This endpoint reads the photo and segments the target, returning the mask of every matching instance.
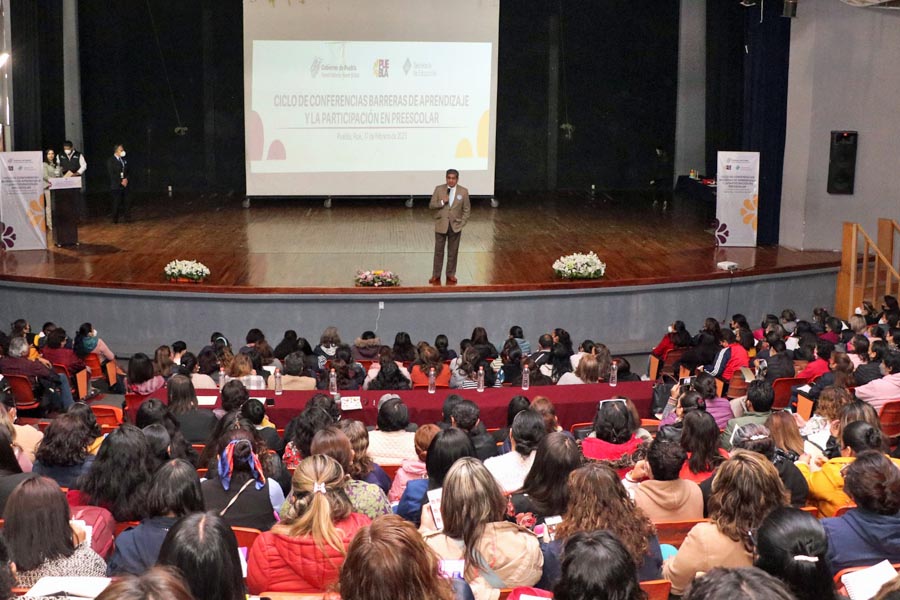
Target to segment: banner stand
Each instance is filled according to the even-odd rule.
[[[757,245],[759,171],[759,152],[743,152],[719,151],[717,161],[717,184],[716,237],[717,245],[725,247],[752,247]]]
[[[44,202],[44,189],[42,155],[41,151],[0,153],[0,251],[23,250],[47,250],[47,241]]]

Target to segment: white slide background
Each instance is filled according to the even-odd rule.
[[[451,5],[431,0],[308,0],[305,4],[283,0],[244,1],[245,116],[248,196],[354,195],[367,196],[428,195],[449,167],[461,171],[460,181],[475,195],[490,195],[494,192],[497,38],[500,0],[462,0]]]

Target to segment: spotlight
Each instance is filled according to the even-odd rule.
[[[756,5],[756,2],[753,0],[741,0],[740,5],[747,8],[752,7]]]
[[[1,68],[6,65],[10,58],[10,54],[7,52],[3,52],[0,56],[0,68]]]
[[[784,0],[782,16],[786,18],[796,18],[797,16],[798,0]]]

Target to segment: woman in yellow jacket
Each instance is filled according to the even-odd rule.
[[[854,503],[844,490],[844,480],[843,471],[846,466],[853,462],[858,454],[868,450],[884,451],[882,431],[864,421],[856,421],[846,425],[841,434],[841,456],[822,463],[820,471],[812,471],[810,467],[811,457],[805,454],[795,463],[808,482],[810,503],[815,503],[821,516],[828,517],[834,516],[839,508]],[[899,467],[900,460],[892,459]]]

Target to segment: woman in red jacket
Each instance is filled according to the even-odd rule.
[[[259,536],[249,552],[247,584],[250,594],[258,594],[264,591],[293,592],[323,592],[338,579],[348,545],[358,530],[371,522],[368,517],[353,512],[344,488],[346,480],[342,467],[332,458],[321,455],[313,455],[303,460],[296,469],[292,481],[292,496],[286,501],[290,504],[281,523]]]

